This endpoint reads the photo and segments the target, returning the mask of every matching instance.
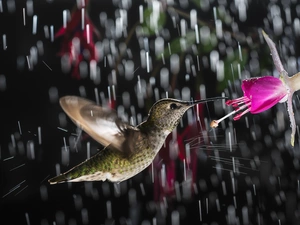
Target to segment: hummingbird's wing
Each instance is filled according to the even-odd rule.
[[[122,121],[118,117],[115,111],[105,108],[101,107],[97,105],[93,102],[80,97],[74,96],[65,96],[60,99],[60,104],[63,109],[68,116],[80,127],[95,140],[104,146],[110,146],[122,152],[129,153],[134,151],[132,144],[125,140],[133,140],[134,136],[138,136],[139,133],[137,128],[126,123]]]

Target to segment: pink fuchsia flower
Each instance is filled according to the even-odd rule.
[[[56,33],[55,38],[62,36],[63,40],[61,46],[60,55],[68,55],[69,59],[69,63],[74,67],[72,72],[72,76],[79,79],[80,77],[79,68],[80,62],[84,61],[84,55],[83,53],[85,49],[89,54],[88,61],[97,61],[98,57],[97,53],[93,39],[93,33],[99,35],[98,31],[94,26],[89,17],[85,8],[88,3],[88,0],[84,0],[86,1],[82,1],[82,5],[76,6],[76,9],[72,12],[70,21],[68,22],[66,27],[61,27],[59,31]]]
[[[218,120],[213,121],[211,126],[215,126],[212,124],[217,124],[224,119],[234,114],[236,114],[233,119],[236,120],[240,119],[243,115],[249,112],[255,114],[262,112],[270,108],[279,102],[285,101],[288,94],[287,88],[283,82],[278,78],[270,76],[263,77],[258,77],[247,79],[242,81],[242,89],[245,96],[232,100],[225,101],[227,105],[231,105],[235,110],[228,114],[224,117]]]
[[[294,142],[296,127],[292,104],[292,97],[294,92],[300,89],[300,72],[290,77],[284,69],[275,46],[273,42],[263,30],[263,35],[271,51],[272,57],[277,70],[280,74],[280,78],[269,76],[248,79],[242,81],[242,89],[244,93],[244,96],[240,98],[232,100],[228,100],[226,103],[227,105],[231,105],[236,109],[219,120],[213,120],[211,123],[211,127],[217,127],[219,122],[232,115],[237,114],[234,118],[234,120],[238,120],[245,114],[248,112],[254,114],[262,112],[270,108],[278,103],[287,102],[287,109],[289,116],[292,130],[291,135],[291,145],[294,146]]]

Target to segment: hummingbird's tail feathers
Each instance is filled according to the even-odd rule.
[[[60,174],[62,175],[59,175],[48,180],[48,181],[50,184],[54,184],[66,182],[69,180],[67,176],[64,174]]]

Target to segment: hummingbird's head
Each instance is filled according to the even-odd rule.
[[[167,98],[168,99],[163,99],[156,102],[152,107],[149,112],[149,116],[148,121],[152,123],[157,127],[161,129],[166,132],[172,132],[173,129],[177,126],[180,121],[180,120],[184,114],[187,110],[195,105],[195,103],[191,102]]]
[[[167,98],[157,101],[152,107],[149,112],[149,116],[147,121],[154,125],[165,132],[168,133],[172,132],[175,127],[177,126],[185,112],[190,108],[197,104],[212,101],[223,99],[226,99],[226,97],[214,97],[212,98],[207,98],[202,100],[190,101],[184,101],[175,99]]]

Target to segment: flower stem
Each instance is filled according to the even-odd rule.
[[[292,76],[288,78],[288,85],[291,91],[295,92],[296,91],[300,89],[300,72],[297,73]]]

